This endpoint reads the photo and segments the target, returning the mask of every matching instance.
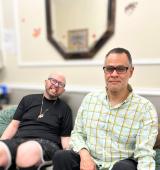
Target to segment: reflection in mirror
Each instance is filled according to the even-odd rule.
[[[115,0],[77,0],[79,1],[71,0],[45,0],[46,4],[47,37],[50,43],[61,53],[64,58],[68,59],[72,59],[89,58],[93,57],[96,53],[109,39],[113,35],[114,31],[115,9]]]

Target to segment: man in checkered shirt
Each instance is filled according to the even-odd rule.
[[[113,48],[106,56],[103,69],[106,85],[106,89],[101,92],[94,92],[87,95],[84,99],[79,109],[75,123],[74,129],[72,132],[70,146],[71,150],[63,151],[58,151],[53,158],[54,170],[128,170],[155,170],[155,163],[154,159],[155,153],[153,149],[158,132],[158,119],[156,110],[150,101],[134,93],[128,82],[132,76],[134,69],[129,51],[123,48]]]

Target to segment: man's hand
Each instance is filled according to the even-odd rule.
[[[79,152],[80,156],[80,160],[81,158],[80,163],[80,170],[96,170],[96,165],[88,151],[85,149],[81,149]]]

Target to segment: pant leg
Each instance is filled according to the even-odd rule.
[[[38,138],[34,140],[36,141],[41,145],[43,153],[42,154],[44,162],[45,161],[51,161],[54,154],[57,150],[60,150],[60,147],[56,144],[55,143],[45,139]]]
[[[12,139],[0,140],[1,144],[4,145],[3,147],[7,154],[8,163],[4,169],[7,169],[15,162],[16,152],[18,146],[21,141],[21,139],[13,139],[15,138]],[[15,166],[14,168],[8,170],[15,170]]]
[[[133,159],[124,159],[126,160],[122,160],[118,162],[113,166],[112,170],[137,170],[137,161]]]
[[[71,150],[60,150],[56,152],[53,157],[53,164],[54,168],[52,169],[57,170],[79,170],[80,168],[80,158],[79,154],[78,154]]]
[[[16,166],[15,162],[12,162],[12,165],[10,166],[8,170],[16,170]]]
[[[20,168],[19,166],[18,170],[37,170],[39,168],[35,166],[31,166],[33,167]]]
[[[7,169],[10,170],[16,170],[16,165],[14,163]],[[5,168],[4,167],[0,167],[0,170],[5,170]]]

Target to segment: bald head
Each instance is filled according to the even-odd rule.
[[[47,77],[49,78],[53,78],[65,84],[66,84],[66,80],[65,76],[61,73],[52,73]]]

